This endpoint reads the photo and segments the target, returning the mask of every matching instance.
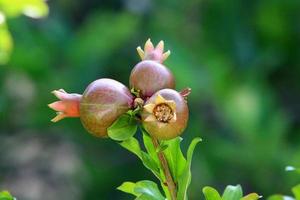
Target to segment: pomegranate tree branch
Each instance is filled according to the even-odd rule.
[[[170,192],[171,200],[176,200],[177,192],[176,186],[174,182],[173,178],[170,171],[168,163],[163,152],[162,151],[158,151],[160,152],[157,152],[158,157],[160,161],[161,166],[166,179],[166,183],[169,191]],[[156,138],[152,137],[152,141],[154,146],[156,150],[159,148],[159,142]]]

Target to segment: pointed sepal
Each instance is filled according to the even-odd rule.
[[[79,110],[79,106],[82,95],[73,93],[70,94],[65,91],[66,90],[60,89],[59,90],[55,90],[51,92],[60,100],[52,103],[48,104],[49,107],[54,110],[57,111],[57,116],[55,117],[50,121],[55,122],[56,122],[64,118],[69,117],[79,117],[80,115]]]
[[[162,63],[168,58],[171,53],[170,50],[164,52],[164,41],[161,40],[154,48],[154,46],[150,39],[148,39],[145,44],[144,47],[144,51],[140,46],[136,48],[139,55],[142,60],[152,60]]]

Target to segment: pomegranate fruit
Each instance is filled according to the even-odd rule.
[[[132,107],[133,101],[133,97],[127,87],[121,83],[117,81],[110,79],[99,79],[91,83],[86,89],[83,94],[80,104],[80,118],[82,123],[87,130],[87,131],[96,136],[101,137],[107,137],[107,128],[111,126],[114,121],[121,115],[128,111]]]
[[[135,89],[135,90],[139,91],[141,98],[145,99],[153,95],[157,91],[161,89],[168,88],[174,89],[175,85],[174,78],[171,72],[167,67],[162,64],[165,59],[170,55],[170,51],[164,52],[164,42],[160,41],[155,48],[149,38],[149,40],[145,43],[144,52],[139,46],[137,49],[138,53],[141,57],[142,61],[137,64],[132,70],[130,76],[130,87]]]
[[[111,126],[114,121],[121,115],[128,111],[133,105],[133,97],[127,87],[121,83],[112,79],[102,78],[90,83],[82,95],[76,94],[69,94],[62,90],[52,92],[61,100],[48,105],[49,107],[57,111],[58,111],[58,115],[51,121],[55,122],[66,117],[79,117],[83,125],[88,132],[95,136],[100,137],[107,137],[107,128]]]
[[[147,100],[143,108],[142,115],[142,124],[145,129],[151,136],[161,140],[165,140],[172,139],[182,134],[182,133],[186,127],[188,121],[189,113],[187,104],[184,97],[178,92],[172,89],[162,89],[157,92]]]

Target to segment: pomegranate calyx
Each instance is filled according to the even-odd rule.
[[[148,39],[145,44],[144,47],[144,51],[140,46],[136,48],[139,55],[142,60],[151,60],[156,61],[160,63],[162,63],[168,58],[171,53],[170,50],[164,52],[164,41],[161,40],[154,48],[154,46],[150,39]]]
[[[65,90],[61,89],[57,90],[52,91],[52,93],[60,100],[49,104],[48,105],[51,109],[55,110],[57,114],[57,116],[50,120],[53,122],[56,122],[64,118],[69,117],[78,117],[80,116],[79,109],[79,105],[82,95],[74,93],[68,94]]]

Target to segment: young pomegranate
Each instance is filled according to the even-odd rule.
[[[144,47],[144,52],[139,46],[137,49],[138,53],[142,60],[135,66],[131,72],[130,77],[130,87],[140,92],[141,97],[145,99],[151,96],[160,89],[169,88],[174,89],[175,85],[173,76],[170,70],[162,64],[165,59],[170,55],[170,51],[164,52],[164,42],[160,41],[155,48],[149,38]]]
[[[162,89],[157,92],[147,100],[143,108],[142,115],[142,122],[143,126],[148,133],[152,136],[158,139],[162,140],[166,140],[174,138],[178,136],[183,132],[186,127],[188,120],[188,113],[189,113],[187,104],[185,98],[181,94],[176,91],[172,89]]]
[[[51,121],[55,122],[65,117],[79,117],[82,123],[86,130],[95,136],[100,137],[107,137],[107,128],[111,126],[114,121],[121,115],[128,111],[132,107],[133,101],[133,97],[130,92],[128,88],[121,83],[117,81],[110,79],[102,78],[104,79],[99,79],[93,82],[87,87],[82,96],[77,94],[68,94],[62,90],[52,92],[61,100],[48,105],[49,107],[57,111],[58,111],[58,115]]]

